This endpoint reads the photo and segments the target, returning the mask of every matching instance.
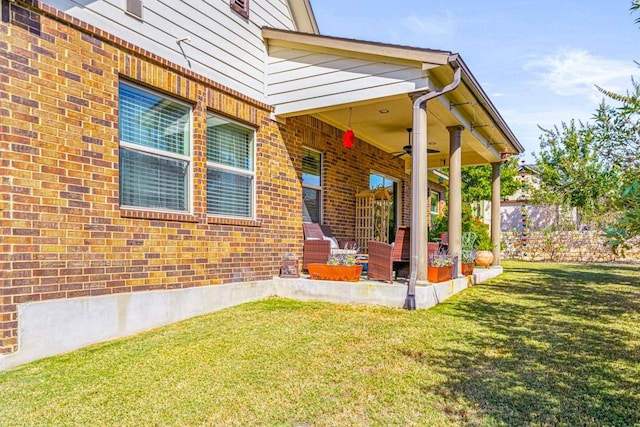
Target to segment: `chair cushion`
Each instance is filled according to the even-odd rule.
[[[326,240],[330,241],[330,246],[332,249],[336,249],[339,248],[339,245],[336,239],[333,237],[324,236],[324,240]]]
[[[357,250],[349,249],[332,248],[331,250],[331,254],[334,255],[356,255],[358,251]]]

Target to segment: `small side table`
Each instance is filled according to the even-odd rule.
[[[356,255],[355,256],[356,260],[356,264],[368,264],[369,256],[368,254],[358,254]]]

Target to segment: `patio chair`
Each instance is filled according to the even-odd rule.
[[[406,226],[400,226],[397,231],[394,243],[390,244],[384,242],[372,241],[368,242],[369,259],[368,264],[367,275],[369,279],[380,279],[392,283],[395,277],[399,277],[399,273],[403,267],[408,273],[408,267],[410,263],[410,228]]]
[[[339,254],[344,255],[356,255],[358,247],[355,241],[338,241],[333,235],[330,226],[313,223],[303,223],[304,240],[303,253],[303,269],[307,270],[307,263],[325,263],[329,260],[330,256]]]
[[[331,244],[332,252],[336,252],[341,253],[340,251],[336,251],[336,249],[341,249],[347,251],[358,251],[358,245],[356,241],[339,240],[334,236],[330,226],[325,224],[320,226],[325,239],[329,239]],[[352,253],[350,252],[341,252],[344,253]],[[335,246],[337,242],[337,247]]]
[[[437,242],[428,242],[428,258],[430,261],[432,257],[440,252],[440,244]]]
[[[439,235],[440,239],[441,239],[440,244],[440,248],[444,251],[446,252],[448,250],[449,242],[449,236],[448,232],[444,232]]]

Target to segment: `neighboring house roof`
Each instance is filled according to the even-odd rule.
[[[268,102],[275,106],[275,115],[282,118],[304,114],[311,114],[343,130],[351,127],[357,136],[389,152],[398,152],[406,142],[406,128],[412,125],[412,107],[411,94],[434,91],[450,83],[457,68],[461,68],[462,82],[453,92],[429,102],[429,140],[440,153],[429,156],[436,166],[446,167],[449,138],[448,126],[463,125],[466,130],[462,135],[464,164],[483,164],[499,161],[501,152],[522,153],[524,149],[459,55],[447,51],[428,49],[304,33],[264,27],[261,33],[267,45],[266,90]]]

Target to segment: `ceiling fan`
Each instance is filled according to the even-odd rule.
[[[409,143],[407,145],[403,146],[403,151],[399,152],[393,154],[393,159],[406,155],[411,155],[412,153],[412,140],[411,136],[412,128],[407,128],[408,136],[408,141]],[[427,148],[427,153],[431,154],[434,153],[438,153],[441,151],[434,149]]]

